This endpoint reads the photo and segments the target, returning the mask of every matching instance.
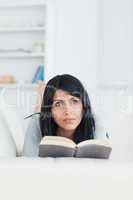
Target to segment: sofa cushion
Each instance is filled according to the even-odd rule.
[[[0,179],[1,191],[0,195],[1,199],[8,200],[18,200],[18,195],[20,200],[30,199],[34,200],[38,199],[55,200],[70,200],[72,199],[81,200],[133,200],[133,163],[125,163],[113,162],[110,160],[99,159],[69,158],[35,158],[17,157],[19,158],[7,159],[0,159]]]
[[[0,108],[6,121],[7,126],[10,130],[12,136],[15,142],[17,151],[17,156],[20,156],[21,155],[24,142],[24,137],[25,133],[24,128],[24,121],[23,117],[18,109],[14,108],[11,108],[7,106],[6,107],[2,106],[4,107]]]
[[[7,124],[3,114],[2,113],[1,109],[0,112],[0,157],[16,157],[16,146],[10,130]]]

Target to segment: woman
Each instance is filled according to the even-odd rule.
[[[92,114],[90,102],[88,95],[82,84],[78,79],[71,75],[67,74],[58,75],[49,80],[45,88],[42,101],[40,113],[36,113],[32,115],[32,119],[30,122],[25,138],[23,153],[24,156],[38,156],[39,146],[41,139],[46,135],[54,135],[66,137],[71,139],[75,142],[78,143],[85,140],[94,138],[95,122],[94,118]]]

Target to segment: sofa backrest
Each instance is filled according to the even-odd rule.
[[[90,98],[92,106],[92,110],[94,114],[96,121],[96,132],[95,137],[98,138],[105,138],[105,135],[107,131],[111,139],[112,143],[113,150],[111,155],[112,159],[119,160],[133,160],[133,146],[132,144],[133,138],[132,134],[133,130],[133,122],[132,124],[133,115],[129,108],[128,107],[128,101],[125,108],[124,102],[128,99],[127,94],[123,95],[118,95],[118,93],[113,91],[112,92],[108,91],[95,91],[89,90],[91,91],[88,91]],[[24,117],[27,115],[25,111],[16,107],[1,106],[1,111],[6,120],[7,125],[11,131],[13,137],[16,144],[17,150],[17,155],[21,155],[24,142],[25,133],[30,119],[24,120]]]

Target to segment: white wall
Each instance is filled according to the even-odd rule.
[[[104,49],[102,61],[102,67],[101,71],[107,76],[102,76],[105,82],[109,84],[115,84],[122,83],[129,84],[127,83],[133,84],[132,74],[133,70],[132,66],[133,62],[132,53],[133,36],[132,38],[133,28],[133,19],[132,15],[133,9],[133,2],[130,0],[114,0],[110,1],[108,0],[104,0],[104,7],[102,15],[103,19],[103,33]]]
[[[109,85],[127,83],[125,84],[133,83],[132,74],[132,66],[133,62],[132,55],[132,45],[133,41],[132,37],[133,27],[133,18],[132,16],[133,4],[131,0],[100,0],[102,1],[94,0],[70,0],[66,1],[60,0],[56,0],[56,50],[55,73],[62,73],[66,72],[75,74],[79,77],[91,88],[101,84]]]
[[[67,0],[69,1],[56,0],[56,56],[55,73],[70,73],[78,77],[86,84],[91,87],[95,87],[96,83],[96,73],[95,73],[97,66],[97,28],[97,7],[96,0],[89,1],[87,0]]]

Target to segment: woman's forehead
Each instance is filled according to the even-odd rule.
[[[57,90],[56,91],[53,98],[54,100],[57,99],[68,99],[73,97],[69,92],[59,89]]]

